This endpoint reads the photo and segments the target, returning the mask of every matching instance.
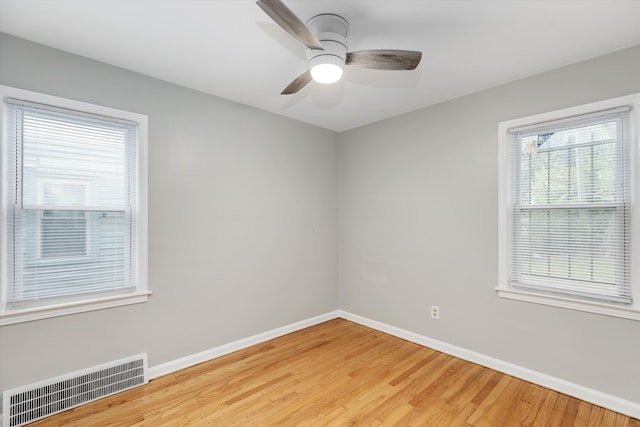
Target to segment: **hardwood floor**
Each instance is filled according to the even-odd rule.
[[[515,378],[341,319],[335,319],[154,380],[147,385],[106,398],[42,420],[32,426],[257,426],[321,426],[330,425],[395,426],[599,426],[640,427],[639,421]]]

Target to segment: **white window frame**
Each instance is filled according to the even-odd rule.
[[[500,297],[504,298],[629,319],[640,320],[640,282],[638,257],[640,256],[640,210],[637,205],[640,193],[640,163],[639,159],[640,147],[639,141],[640,125],[640,93],[536,115],[500,122],[498,126],[499,180],[499,209],[498,218],[499,260],[498,285],[495,289]],[[512,261],[511,255],[512,241],[512,179],[511,163],[513,144],[513,136],[509,131],[510,129],[541,124],[611,109],[630,105],[631,151],[631,166],[632,170],[631,199],[632,208],[631,219],[632,226],[631,259],[631,291],[633,300],[630,304],[601,302],[580,297],[564,296],[543,291],[518,289],[510,286]]]
[[[0,241],[0,326],[66,315],[146,302],[151,293],[148,288],[148,206],[147,162],[148,144],[148,117],[144,115],[39,93],[0,85],[0,134],[2,139],[0,149],[0,199],[2,203],[0,214],[0,226],[2,230]],[[8,268],[7,249],[7,202],[6,198],[8,181],[6,177],[8,136],[8,119],[6,98],[15,98],[81,112],[137,122],[137,139],[136,168],[137,172],[136,187],[137,222],[134,235],[136,252],[134,255],[136,268],[134,276],[135,288],[133,292],[104,296],[76,296],[48,303],[30,305],[13,308],[7,306]]]

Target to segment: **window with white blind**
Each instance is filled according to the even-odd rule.
[[[0,312],[0,323],[10,323],[72,312],[139,302],[147,299],[146,265],[146,117],[130,113],[4,87],[3,92],[4,121],[2,155],[3,205],[2,219],[3,235],[2,306]]]
[[[638,247],[634,233],[638,225],[633,207],[636,147],[638,138],[632,133],[637,121],[637,96],[631,96],[547,114],[500,123],[500,281],[498,289],[500,296],[625,317],[640,319],[634,257]]]

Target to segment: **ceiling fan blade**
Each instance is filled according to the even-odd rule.
[[[348,52],[345,61],[346,65],[357,66],[368,68],[383,70],[412,70],[416,68],[420,62],[422,54],[420,51],[394,50],[364,50],[362,51]]]
[[[307,70],[291,82],[281,93],[281,95],[287,95],[296,93],[309,83],[312,79],[311,74],[309,70]]]
[[[258,0],[257,5],[280,26],[291,35],[307,47],[311,49],[324,49],[322,45],[315,35],[311,32],[299,18],[279,0]]]

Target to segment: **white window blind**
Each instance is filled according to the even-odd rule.
[[[7,150],[8,192],[7,234],[8,284],[5,298],[9,305],[56,297],[66,297],[102,292],[127,291],[135,288],[135,243],[136,159],[136,123],[12,99],[7,99],[9,130]]]
[[[512,130],[511,188],[511,287],[631,304],[631,149],[629,108],[621,108]]]

